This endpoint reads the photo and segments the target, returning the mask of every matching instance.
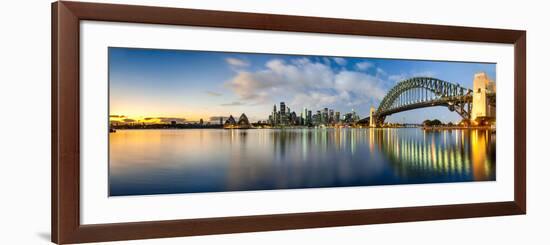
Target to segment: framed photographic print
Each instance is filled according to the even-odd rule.
[[[59,244],[323,227],[526,214],[525,177],[525,31],[263,14],[74,2],[61,1],[52,4],[52,241]]]

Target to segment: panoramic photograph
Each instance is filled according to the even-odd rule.
[[[440,61],[310,55],[249,53],[110,47],[108,53],[109,119],[109,196],[279,190],[284,189],[324,188],[488,181],[496,181],[496,64],[460,61]]]

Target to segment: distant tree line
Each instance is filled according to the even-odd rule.
[[[444,124],[439,120],[438,119],[430,120],[429,119],[424,121],[423,121],[422,125],[425,126],[440,126]]]
[[[433,119],[435,120],[427,120],[423,121],[422,125],[426,127],[441,126],[453,126],[455,125],[451,122],[449,122],[446,124],[437,119]]]

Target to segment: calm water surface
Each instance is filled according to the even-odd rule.
[[[477,181],[495,180],[495,135],[487,130],[453,130],[427,131],[417,128],[395,129],[273,129],[230,130],[218,129],[142,130],[119,130],[115,133],[110,133],[110,146],[109,187],[111,196],[179,193],[285,189],[426,183]]]

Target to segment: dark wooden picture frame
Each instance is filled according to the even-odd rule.
[[[212,11],[156,7],[70,2],[63,1],[52,3],[52,122],[51,217],[52,241],[58,244],[201,235],[326,227],[447,219],[526,214],[526,31],[402,23],[264,14]],[[215,218],[89,225],[80,225],[80,129],[79,26],[81,20],[177,25],[299,32],[442,40],[514,44],[514,80],[515,94],[514,111],[515,115],[514,128],[515,145],[514,166],[514,201],[503,202],[356,210]]]

